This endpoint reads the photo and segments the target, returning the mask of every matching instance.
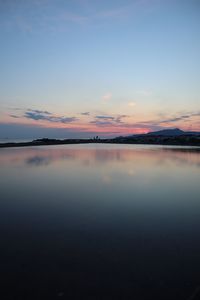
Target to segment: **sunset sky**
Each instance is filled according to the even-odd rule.
[[[200,0],[5,0],[0,0],[0,138],[65,137],[90,137],[96,135],[101,137],[133,134],[177,127],[184,130],[200,131]]]

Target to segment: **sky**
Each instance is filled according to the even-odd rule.
[[[200,0],[5,0],[0,0],[0,138],[36,138],[42,137],[83,138],[96,136],[108,137],[153,131],[169,128],[178,128],[185,130],[200,131]]]

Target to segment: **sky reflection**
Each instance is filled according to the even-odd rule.
[[[79,145],[74,147],[74,145],[69,145],[65,146],[59,146],[59,148],[54,146],[46,147],[13,149],[1,149],[0,164],[2,166],[9,163],[16,163],[20,164],[24,163],[31,166],[43,166],[66,160],[71,161],[76,160],[86,166],[93,164],[122,163],[132,162],[135,165],[152,165],[167,164],[172,161],[178,164],[185,164],[199,166],[200,162],[200,148],[194,148],[164,147],[158,146],[118,145]]]
[[[176,286],[176,299],[184,299],[184,295],[190,296],[199,284],[200,252],[199,238],[200,232],[200,204],[199,200],[200,188],[200,154],[198,149],[186,149],[125,145],[101,145],[76,145],[5,149],[0,149],[0,197],[0,231],[1,237],[0,262],[3,270],[12,274],[17,270],[17,275],[12,279],[10,275],[7,281],[15,287],[15,296],[22,283],[33,292],[39,287],[37,277],[29,281],[28,276],[35,271],[39,274],[50,299],[60,290],[72,300],[75,286],[83,294],[85,290],[97,292],[105,290],[99,284],[99,279],[114,300],[119,292],[131,294],[131,299],[174,299],[174,286]],[[55,285],[49,285],[45,272]],[[19,284],[15,285],[16,278],[21,278]],[[44,289],[41,293],[44,297]]]
[[[4,184],[4,190],[9,189],[9,185],[26,189],[37,190],[39,200],[41,194],[50,195],[44,198],[52,198],[52,195],[58,194],[57,200],[65,201],[66,190],[70,200],[80,201],[84,197],[90,202],[94,197],[95,201],[99,201],[103,197],[112,203],[127,201],[128,204],[132,202],[130,195],[134,194],[134,201],[131,205],[145,203],[157,204],[167,200],[168,205],[173,202],[177,203],[187,201],[188,196],[190,199],[191,190],[194,200],[199,189],[198,181],[199,179],[200,155],[199,149],[191,148],[182,149],[171,147],[122,145],[86,145],[76,145],[22,148],[20,149],[1,149],[0,164],[2,176]]]

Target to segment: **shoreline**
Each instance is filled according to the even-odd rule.
[[[63,140],[51,139],[44,139],[34,140],[30,142],[16,142],[0,143],[0,148],[14,148],[18,147],[45,146],[60,145],[81,144],[121,144],[146,145],[150,145],[171,146],[179,146],[186,147],[184,146],[195,147],[200,147],[200,142],[199,140],[194,142],[186,140],[184,141],[180,141],[179,139],[169,138],[165,141],[162,137],[160,140],[157,139],[153,140],[152,138],[150,142],[149,140],[131,139],[126,138],[120,139],[115,138],[113,139],[100,139],[96,140],[92,139],[67,139]]]

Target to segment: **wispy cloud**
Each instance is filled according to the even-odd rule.
[[[18,119],[16,118],[21,118],[19,116],[11,114],[10,117],[14,118]]]
[[[85,116],[89,116],[90,114],[90,112],[82,112],[81,115]]]
[[[119,128],[120,131],[126,134],[126,130],[127,130],[127,134],[131,130],[135,133],[145,133],[145,132],[161,130],[167,128],[173,128],[176,123],[176,121],[181,128],[185,128],[184,127],[182,122],[185,120],[192,121],[193,123],[194,119],[192,118],[200,116],[200,112],[191,112],[189,113],[181,114],[174,116],[166,118],[163,117],[159,119],[155,120],[148,120],[140,122],[126,122],[122,119],[128,117],[127,115],[109,116],[104,115],[100,116],[96,116],[94,120],[90,122],[92,123],[90,124],[94,124],[98,127],[114,129]],[[180,125],[178,122],[181,122]]]
[[[88,112],[87,111],[77,114],[78,117],[74,116],[67,116],[59,115],[50,112],[46,110],[32,109],[28,108],[30,109],[23,110],[18,114],[17,110],[12,112],[8,115],[13,118],[13,122],[20,123],[20,118],[24,122],[24,118],[28,120],[34,120],[34,126],[43,126],[47,122],[52,123],[51,127],[58,127],[58,123],[63,124],[71,124],[68,126],[59,126],[60,127],[70,127],[70,130],[90,132],[103,132],[108,133],[120,131],[118,132],[123,135],[135,133],[143,133],[151,131],[155,131],[160,130],[165,128],[169,128],[178,127],[184,130],[190,128],[191,125],[194,125],[192,129],[200,127],[197,122],[199,121],[200,111],[186,111],[178,112],[175,114],[158,114],[156,118],[148,119],[144,119],[140,122],[133,119],[133,115],[117,114],[108,114],[104,111]],[[138,117],[135,119],[138,120]],[[90,117],[83,117],[88,116]]]
[[[94,117],[98,119],[110,120],[114,120],[115,118],[111,116],[107,116],[97,115],[99,116]]]
[[[27,111],[40,114],[52,115],[53,114],[47,111],[39,110],[28,109]]]
[[[159,121],[160,124],[165,123],[172,123],[180,121],[189,119],[193,117],[200,116],[200,112],[190,112],[192,113],[183,114],[175,117],[169,118],[162,120]]]
[[[187,115],[183,115],[183,116],[172,118],[171,118],[164,120],[159,121],[159,123],[171,123],[181,121],[185,119],[188,119],[192,116]]]
[[[77,120],[77,118],[75,117],[69,117],[53,115],[53,114],[47,111],[35,110],[29,109],[25,112],[24,116],[25,118],[30,119],[37,121],[46,121],[54,123],[62,123],[64,124],[71,123]]]
[[[163,114],[162,113],[162,117],[156,120],[148,120],[141,122],[136,123],[132,125],[134,129],[135,126],[139,128],[148,128],[153,131],[155,130],[159,130],[167,128],[171,128],[175,126],[177,126],[181,128],[184,128],[185,127],[183,122],[186,121],[188,121],[187,128],[189,128],[191,124],[196,124],[194,121],[194,117],[196,117],[200,116],[200,112],[188,112],[190,113],[180,114],[175,115],[177,116],[167,117]]]
[[[113,125],[113,122],[109,121],[105,121],[96,120],[92,121],[89,123],[94,124],[98,126],[109,126]]]
[[[126,115],[109,116],[105,115],[97,115],[96,117],[95,115],[95,120],[94,120],[89,123],[94,124],[96,124],[98,126],[115,126],[120,125],[124,123],[122,119],[128,116]]]

